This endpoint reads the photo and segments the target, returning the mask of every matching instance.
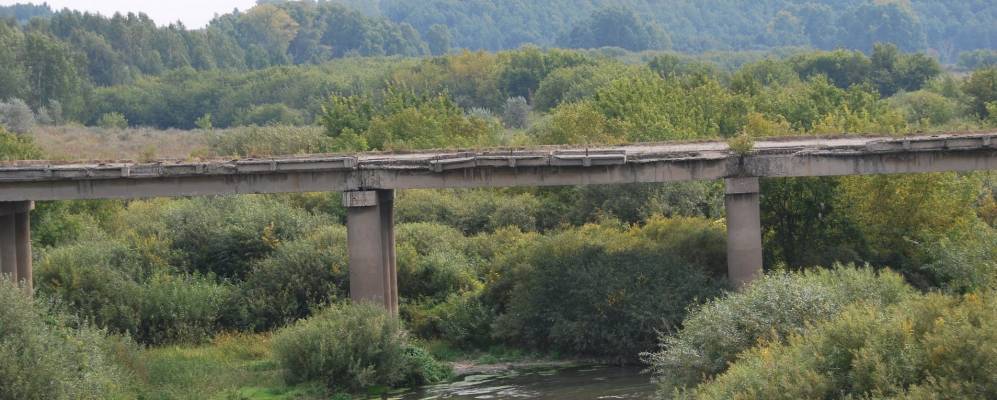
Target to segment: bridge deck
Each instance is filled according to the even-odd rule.
[[[737,176],[779,177],[979,170],[997,169],[997,132],[980,133],[955,133],[902,137],[777,138],[757,142],[751,154],[741,157],[731,152],[725,142],[659,143],[588,147],[552,147],[397,153],[366,153],[351,155],[310,155],[228,160],[135,162],[127,161],[93,162],[20,161],[0,164],[0,201],[43,200],[94,198],[127,198],[216,194],[337,191],[372,189],[576,185],[714,179]]]

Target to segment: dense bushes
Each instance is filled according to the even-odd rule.
[[[229,295],[229,288],[197,277],[172,276],[162,271],[152,271],[148,260],[143,260],[126,244],[114,241],[80,243],[57,248],[48,253],[36,270],[35,278],[39,292],[58,299],[67,305],[85,321],[118,333],[126,333],[144,343],[201,342],[211,337],[215,332],[222,314],[222,305]]]
[[[616,357],[622,359],[633,359],[638,352],[652,348],[657,330],[666,330],[680,322],[689,304],[714,296],[722,285],[708,273],[707,268],[684,260],[670,248],[657,247],[640,229],[626,230],[608,223],[565,231],[542,239],[531,250],[525,263],[527,267],[505,278],[514,281],[507,312],[498,317],[497,334],[513,341],[568,353]]]
[[[346,248],[346,229],[341,226],[322,227],[304,238],[284,243],[270,255],[255,262],[251,270],[239,287],[239,293],[234,299],[232,314],[227,316],[237,326],[259,331],[272,329],[311,315],[314,310],[347,295],[346,283],[348,272]]]
[[[922,296],[888,307],[863,303],[849,307],[832,320],[809,329],[805,333],[791,336],[786,343],[768,342],[746,353],[724,374],[683,397],[700,399],[776,399],[860,397],[923,399],[938,398],[994,398],[997,394],[997,375],[992,373],[997,361],[997,328],[993,316],[997,314],[997,302],[992,291],[958,298],[935,294]]]
[[[41,301],[32,301],[21,289],[5,279],[0,279],[0,337],[0,399],[93,399],[126,398],[127,374],[114,365],[108,353],[111,342],[102,332],[86,326],[75,328],[70,327],[63,315],[46,307]]]
[[[392,386],[404,383],[408,380],[416,384],[441,380],[447,376],[446,370],[435,363],[424,351],[414,349],[400,321],[391,316],[379,306],[368,304],[343,304],[330,307],[305,320],[278,332],[274,339],[274,352],[276,360],[287,372],[287,380],[292,383],[313,381],[321,383],[332,389],[343,389],[353,391],[372,386]]]
[[[660,352],[643,354],[644,359],[651,367],[661,388],[661,394],[667,396],[674,388],[689,387],[724,371],[741,353],[762,341],[779,342],[792,335],[801,333],[812,323],[832,319],[845,307],[856,302],[882,306],[894,304],[912,295],[914,290],[904,283],[900,276],[891,272],[875,272],[869,268],[839,267],[833,270],[820,270],[797,274],[773,273],[747,287],[744,291],[728,295],[693,309],[682,323],[682,328],[673,335],[663,336]]]
[[[169,244],[179,258],[180,265],[190,271],[214,274],[219,277],[241,279],[249,272],[252,261],[270,254],[280,243],[302,236],[316,226],[323,225],[323,219],[297,208],[292,208],[273,197],[258,197],[235,196],[231,197],[199,198],[170,203],[168,207],[158,211],[160,216],[149,223],[157,224],[155,229],[160,231],[163,239]]]

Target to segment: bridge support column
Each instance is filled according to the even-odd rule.
[[[353,301],[364,301],[382,304],[391,312],[397,314],[398,304],[393,215],[394,190],[372,190],[348,192],[343,193],[343,203],[347,210],[347,231],[350,277],[350,296]]]
[[[728,277],[735,288],[740,288],[763,274],[762,263],[762,249],[759,196],[759,181],[757,177],[727,178],[725,182],[726,186],[725,202],[728,234],[727,241]]]
[[[29,294],[33,293],[32,258],[30,231],[30,212],[35,205],[30,201],[21,201],[19,202],[8,202],[0,203],[0,272],[14,281],[21,283]]]

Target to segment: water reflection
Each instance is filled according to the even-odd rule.
[[[474,375],[466,377],[461,381],[445,384],[425,387],[394,398],[403,400],[460,399],[540,399],[563,400],[602,399],[646,399],[653,393],[654,387],[649,381],[648,376],[640,374],[640,368],[612,367],[585,367],[512,372],[495,375]]]

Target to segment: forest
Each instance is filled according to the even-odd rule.
[[[934,398],[997,398],[997,174],[986,171],[890,176],[762,179],[761,208],[766,276],[740,291],[727,284],[722,181],[651,185],[399,191],[395,202],[400,316],[350,301],[345,215],[338,192],[166,199],[38,202],[32,216],[35,298],[0,278],[0,398],[87,399],[269,399],[368,398],[397,388],[449,381],[458,362],[485,364],[526,360],[584,360],[645,367],[659,399]],[[880,1],[746,3],[645,1],[457,2],[345,2],[263,2],[249,10],[219,16],[204,29],[157,25],[143,15],[102,16],[39,6],[0,6],[0,153],[4,161],[39,159],[208,159],[320,153],[719,139],[744,146],[772,136],[885,135],[997,130],[997,56],[992,3],[984,2]],[[860,23],[868,37],[840,35]]]

